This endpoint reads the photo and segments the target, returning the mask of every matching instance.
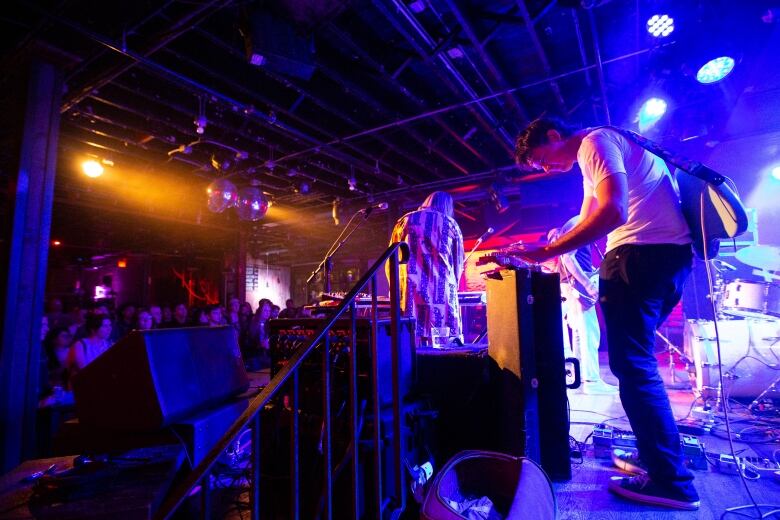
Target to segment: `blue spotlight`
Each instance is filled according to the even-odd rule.
[[[780,166],[775,166],[771,171],[771,177],[776,180],[780,182]]]
[[[666,37],[674,31],[674,19],[665,14],[661,15],[656,14],[647,20],[647,29],[648,33],[657,38]]]
[[[698,71],[696,75],[696,80],[703,84],[709,84],[717,82],[725,78],[732,70],[735,64],[735,60],[728,56],[722,56],[711,60],[704,64]]]
[[[663,117],[667,109],[667,102],[660,98],[653,97],[645,101],[640,108],[638,116],[638,123],[640,131],[643,131],[651,127]]]

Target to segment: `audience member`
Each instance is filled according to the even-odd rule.
[[[226,324],[223,316],[223,309],[219,304],[210,305],[207,309],[207,318],[209,327],[213,327],[222,326]]]
[[[280,311],[280,307],[277,305],[272,305],[271,310],[270,319],[276,319],[279,317]]]
[[[68,328],[60,326],[50,330],[43,342],[43,349],[46,361],[46,383],[41,395],[48,395],[57,388],[62,389],[68,387],[66,367],[66,361],[71,343],[72,335]]]
[[[162,310],[159,305],[151,305],[148,310],[151,316],[153,321],[152,328],[161,328],[163,320]]]
[[[171,328],[175,328],[186,327],[191,325],[188,321],[188,310],[187,306],[183,303],[177,303],[174,308],[172,319],[167,326]]]
[[[162,308],[162,327],[165,327],[169,325],[173,318],[173,313],[171,307],[168,305],[164,305]]]
[[[278,316],[280,318],[292,318],[297,317],[298,313],[298,309],[295,307],[293,299],[287,299],[285,303],[285,309],[281,310]]]
[[[67,371],[67,376],[69,381],[78,371],[82,369],[110,347],[111,343],[110,340],[112,329],[111,320],[106,316],[92,314],[88,317],[85,325],[87,333],[85,337],[74,342],[71,346],[67,355],[65,366]]]
[[[241,304],[239,298],[231,297],[228,302],[227,311],[224,317],[227,324],[231,325],[238,331],[240,331],[240,310]]]
[[[150,310],[143,308],[139,308],[136,314],[137,320],[135,328],[137,330],[149,330],[155,328],[154,317]]]
[[[133,329],[135,325],[135,320],[136,308],[134,304],[130,303],[124,303],[119,310],[119,314],[113,328],[112,342],[116,342],[123,337]]]
[[[244,359],[250,367],[255,369],[264,368],[270,366],[270,357],[268,353],[270,345],[267,329],[267,322],[270,318],[273,304],[269,299],[261,299],[251,325],[250,330],[250,338],[246,346],[246,352],[244,352]]]
[[[209,320],[207,308],[199,307],[194,310],[193,322],[192,322],[194,326],[209,326]]]

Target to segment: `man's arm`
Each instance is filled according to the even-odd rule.
[[[537,262],[565,253],[594,242],[626,222],[628,203],[627,175],[622,172],[607,176],[595,188],[595,208],[591,211],[568,233],[562,236],[554,243],[542,248],[525,252],[522,256],[529,260]],[[583,202],[583,211],[586,210],[585,203],[591,204],[592,197],[586,196]]]

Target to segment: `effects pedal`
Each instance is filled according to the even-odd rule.
[[[743,470],[746,477],[755,479],[760,477],[771,478],[775,478],[780,470],[780,463],[775,462],[768,458],[749,456],[737,457],[740,466]],[[737,474],[734,459],[730,454],[725,454],[707,453],[711,458],[715,460],[715,466],[719,472],[730,474]]]
[[[600,424],[595,427],[592,435],[593,439],[594,453],[595,458],[611,459],[613,447],[630,448],[636,448],[636,439],[632,432],[621,430],[605,424]]]
[[[680,435],[682,449],[686,464],[690,469],[704,470],[708,469],[708,464],[704,447],[697,437],[690,435]]]

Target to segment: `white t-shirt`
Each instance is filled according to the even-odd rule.
[[[627,174],[628,188],[628,206],[627,221],[607,235],[607,252],[623,244],[677,244],[682,245],[691,243],[690,231],[681,211],[678,188],[663,160],[608,127],[592,130],[584,139],[577,153],[577,160],[582,172],[585,195],[595,196],[595,189],[607,176]]]

